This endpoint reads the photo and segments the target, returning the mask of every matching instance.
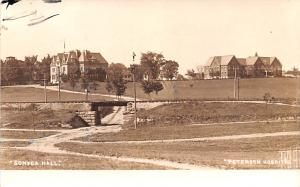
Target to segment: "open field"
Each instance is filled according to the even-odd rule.
[[[165,125],[172,124],[170,125],[180,124],[178,125],[197,123],[212,123],[244,121],[272,120],[277,120],[279,119],[300,116],[300,109],[296,107],[291,106],[287,106],[272,104],[267,105],[263,103],[240,103],[212,102],[210,103],[206,102],[190,102],[186,103],[180,103],[166,104],[153,108],[149,110],[142,110],[138,111],[138,117],[140,120],[139,126],[148,125]],[[129,121],[127,126],[132,127],[134,122]]]
[[[263,163],[259,164],[245,164],[233,165],[224,160],[259,160],[262,162],[265,160],[279,160],[281,159],[279,151],[283,151],[300,146],[300,136],[286,136],[284,137],[270,137],[246,139],[214,141],[194,142],[166,143],[129,144],[94,144],[72,143],[62,143],[58,144],[59,147],[66,150],[82,153],[115,156],[124,156],[144,158],[169,160],[181,163],[195,164],[203,166],[207,166],[230,169],[230,168],[241,169],[256,168],[254,169],[265,168],[286,168],[288,165],[268,164]]]
[[[1,150],[0,163],[0,168],[8,170],[13,169],[18,170],[27,169],[25,170],[48,169],[53,169],[57,170],[64,169],[70,169],[68,170],[79,169],[83,170],[87,169],[91,170],[95,169],[99,170],[100,169],[127,169],[125,170],[132,169],[165,169],[165,168],[153,165],[147,164],[126,162],[114,161],[108,159],[86,158],[88,157],[70,155],[58,154],[51,154],[32,151],[15,149],[10,148],[6,148]],[[29,162],[34,162],[30,166],[25,164]]]
[[[0,136],[1,138],[14,139],[35,139],[45,137],[56,134],[59,132],[55,132],[51,131],[52,132],[46,131],[41,132],[39,131],[15,131],[1,130],[0,132]]]
[[[36,114],[33,121],[30,111],[3,110],[1,114],[1,128],[15,128],[28,129],[24,131],[16,130],[11,132],[3,129],[4,138],[13,138],[9,141],[3,140],[0,161],[0,167],[7,169],[165,169],[172,168],[170,163],[175,164],[184,164],[180,167],[174,167],[183,169],[185,164],[199,168],[206,166],[218,168],[235,169],[284,168],[288,165],[266,163],[252,164],[242,164],[234,165],[226,160],[280,160],[280,151],[285,151],[300,146],[300,125],[298,121],[300,114],[299,107],[286,105],[258,103],[214,102],[187,102],[160,105],[150,110],[138,110],[138,118],[141,120],[136,130],[133,129],[133,122],[129,121],[121,127],[110,126],[68,130],[62,130],[60,123],[65,123],[71,112],[66,110],[56,111],[46,110]],[[47,166],[43,165],[27,166],[15,166],[11,160],[22,161],[35,161],[39,163],[47,161],[59,162],[60,166]],[[194,141],[185,140],[176,142],[171,140],[181,139],[203,138],[210,137],[212,138]],[[169,142],[146,142],[138,143],[125,141],[140,141],[156,140],[170,140]],[[32,139],[46,136],[50,137],[36,139],[32,142],[25,141],[21,142],[16,139]],[[137,164],[134,159],[149,159]],[[41,130],[34,132],[28,130],[34,128]],[[22,149],[11,149],[14,147],[22,147]],[[238,135],[250,135],[242,138]],[[32,151],[28,149],[41,151],[45,153]],[[58,133],[57,135],[48,136],[52,133]],[[97,155],[108,157],[97,158]],[[77,153],[83,153],[88,155],[81,155]],[[155,163],[162,166],[156,166]]]
[[[23,87],[1,87],[1,92],[0,90],[1,96],[1,102],[44,102],[45,100],[44,94],[44,90],[39,88]],[[61,101],[69,101],[73,100],[78,101],[84,101],[85,99],[85,94],[71,93],[61,92]],[[57,91],[47,90],[47,99],[49,102],[52,101],[58,101],[58,93]],[[112,100],[111,98],[97,95],[90,95],[88,100],[102,100],[100,101],[107,100]]]
[[[164,88],[158,95],[154,93],[150,95],[145,94],[140,84],[137,84],[137,98],[148,100],[151,99],[195,99],[224,100],[233,99],[233,79],[224,79],[222,80],[205,80],[183,81],[162,81]],[[251,79],[240,79],[240,99],[253,100],[261,100],[264,94],[268,92],[278,100],[285,101],[294,101],[298,98],[300,98],[300,82],[298,78],[255,78]],[[1,87],[1,101],[4,102],[29,102],[33,101],[38,102],[44,102],[44,90],[35,88],[25,87]],[[78,100],[85,100],[85,94],[71,93],[61,92],[61,101]],[[97,82],[96,90],[90,90],[91,93],[105,94],[109,94],[105,88],[106,83],[102,82]],[[47,90],[48,101],[58,101],[58,95],[57,91]],[[96,95],[90,95],[88,100],[111,100],[114,98]],[[133,97],[133,83],[128,81],[125,96],[129,96]],[[68,83],[62,84],[62,89],[73,91]],[[83,92],[85,91],[78,86],[73,90],[78,91]]]
[[[65,110],[60,110],[56,111],[50,110],[42,110],[34,113],[31,111],[26,110],[22,111],[14,110],[1,110],[1,120],[0,127],[3,128],[7,128],[28,129],[63,129],[63,127],[59,124],[67,123],[68,119],[74,114],[74,112]]]
[[[222,80],[205,80],[183,81],[162,81],[164,88],[157,96],[155,93],[149,96],[143,92],[143,90],[140,84],[137,84],[137,97],[141,99],[210,99],[233,99],[233,90],[234,86],[233,79],[224,79]],[[278,99],[293,100],[296,98],[300,98],[300,82],[299,78],[254,78],[252,79],[240,79],[240,99],[262,99],[263,95],[268,92],[273,96]],[[99,93],[108,94],[105,88],[105,83],[99,81],[96,90],[91,90],[91,92]],[[134,95],[132,82],[127,83],[126,96],[132,96]],[[68,83],[63,85],[64,89],[72,90]],[[79,91],[83,91],[81,88],[77,87],[76,90]]]
[[[180,139],[183,138],[195,138],[210,137],[219,136],[240,135],[245,134],[264,133],[283,132],[296,131],[300,131],[300,124],[296,122],[281,122],[279,123],[257,123],[239,124],[217,125],[194,126],[188,125],[181,126],[177,125],[173,126],[154,126],[142,127],[135,129],[128,129],[124,130],[114,133],[103,133],[95,134],[90,136],[78,138],[76,140],[91,142],[106,142],[123,141],[156,140]]]

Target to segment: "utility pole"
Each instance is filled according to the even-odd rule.
[[[135,129],[137,129],[137,112],[136,97],[136,87],[135,76],[136,68],[134,64],[134,62],[136,54],[133,52],[133,64],[131,69],[132,69],[133,80],[134,94],[134,103],[135,119]]]
[[[240,93],[239,95],[240,91],[240,77],[238,77],[238,83],[237,85],[238,89],[237,94],[237,98],[239,101]]]
[[[89,94],[88,86],[85,90],[86,94],[86,101],[88,101],[88,92]]]
[[[234,83],[234,88],[233,92],[234,96],[234,99],[236,99],[236,67],[233,69],[235,70]]]
[[[60,89],[60,68],[61,68],[59,63],[58,72],[58,100],[60,101],[61,100]]]
[[[136,88],[135,77],[135,73],[133,73],[133,77],[134,91],[134,100],[135,114],[135,130],[137,127],[137,112],[136,97]]]
[[[47,94],[46,81],[46,76],[44,72],[44,91],[45,103],[47,103]]]

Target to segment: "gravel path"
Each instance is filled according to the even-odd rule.
[[[208,167],[197,166],[195,165],[178,163],[165,160],[159,160],[127,157],[108,156],[104,156],[93,154],[85,154],[81,153],[62,150],[55,146],[55,144],[66,142],[70,142],[71,139],[84,136],[90,135],[95,133],[99,133],[118,132],[122,128],[119,126],[108,126],[104,127],[93,127],[71,130],[68,132],[61,133],[47,137],[38,139],[32,142],[33,143],[26,147],[18,147],[18,149],[35,151],[47,153],[60,154],[66,154],[71,155],[84,156],[94,158],[104,159],[108,159],[120,161],[132,162],[141,163],[152,164],[169,168],[184,169],[208,169]]]

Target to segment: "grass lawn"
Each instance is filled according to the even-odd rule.
[[[1,138],[14,139],[35,139],[45,137],[52,135],[57,134],[57,132],[49,131],[16,131],[11,131],[4,130],[0,131],[0,136]]]
[[[10,148],[6,148],[1,151],[0,162],[0,168],[6,170],[34,170],[38,169],[39,170],[44,169],[67,170],[65,169],[72,170],[98,170],[102,169],[106,170],[117,169],[125,170],[132,169],[165,169],[165,168],[158,166],[147,164],[136,163],[128,162],[114,161],[107,159],[88,158],[88,157],[70,155],[60,154],[51,154],[32,151],[22,150]],[[28,166],[24,165],[17,164],[23,161],[31,162],[32,161],[36,163]],[[49,163],[48,165],[42,164],[47,162],[52,163],[52,167]]]
[[[22,111],[12,110],[1,110],[1,120],[0,127],[5,128],[11,128],[32,129],[63,129],[60,124],[63,123],[61,124],[67,123],[68,118],[65,116],[71,116],[74,112],[75,111],[61,110],[52,110],[44,109],[46,110],[41,110],[37,112],[33,113],[30,111],[26,110]],[[33,118],[34,115],[34,120]]]
[[[0,142],[0,147],[23,147],[27,146],[31,143],[28,141],[3,141],[5,142]]]
[[[231,168],[240,169],[278,168],[287,167],[284,165],[276,165],[264,164],[252,165],[248,164],[234,165],[224,161],[228,159],[242,160],[246,159],[257,160],[275,160],[280,159],[280,155],[279,151],[288,150],[292,147],[300,146],[300,136],[286,136],[284,137],[270,137],[246,139],[234,140],[210,141],[200,142],[163,143],[137,144],[94,144],[72,143],[61,143],[57,145],[63,149],[77,152],[90,154],[95,153],[100,155],[137,157],[155,159],[164,159],[177,162],[195,164],[199,165],[230,169]]]
[[[180,103],[166,104],[153,108],[149,110],[142,110],[138,111],[138,117],[143,121],[139,122],[140,126],[147,125],[157,125],[180,124],[203,123],[216,123],[225,122],[246,121],[269,120],[277,120],[278,118],[300,116],[300,112],[299,108],[290,106],[285,106],[270,104],[240,103],[235,103],[215,102],[211,103],[199,102],[191,102],[187,103]],[[132,120],[127,123],[128,128],[133,126],[133,122]]]
[[[143,92],[143,90],[140,84],[137,84],[137,97],[141,99],[233,99],[233,88],[234,86],[233,79],[223,79],[221,80],[205,80],[183,81],[162,81],[164,88],[158,95],[154,93],[149,96]],[[241,99],[262,99],[263,95],[268,92],[276,98],[281,99],[286,99],[295,100],[295,98],[300,98],[300,88],[299,79],[295,78],[253,78],[251,79],[240,79],[240,95],[239,93]],[[105,88],[105,83],[99,81],[96,90],[91,90],[91,92],[101,93],[108,94]],[[126,96],[134,96],[133,87],[132,82],[127,83]],[[68,83],[67,83],[62,86],[66,89],[73,90]],[[79,91],[84,91],[78,85],[75,89]]]
[[[296,122],[285,122],[281,123],[259,123],[218,125],[194,126],[181,126],[177,125],[173,126],[154,126],[142,127],[135,129],[126,129],[116,133],[100,133],[89,136],[82,137],[75,140],[98,142],[113,141],[123,141],[146,140],[158,140],[169,139],[192,138],[210,137],[217,136],[242,135],[243,134],[266,133],[280,132],[295,131],[300,131],[300,124]]]
[[[1,102],[43,102],[45,101],[44,94],[44,89],[25,87],[1,87]],[[61,92],[61,101],[69,101],[73,100],[78,101],[84,101],[85,99],[85,94],[71,93]],[[52,101],[58,101],[58,92],[56,91],[47,90],[47,99],[49,102]],[[90,95],[88,100],[99,100],[103,101],[104,100],[111,100],[113,99],[109,97]]]

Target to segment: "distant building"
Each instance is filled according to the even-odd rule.
[[[242,68],[237,59],[234,55],[229,55],[227,56],[217,56],[209,58],[208,62],[205,64],[204,69],[204,78],[207,79],[221,79],[232,78],[236,76],[240,76]]]
[[[8,56],[8,58],[7,56],[5,61],[12,61],[16,60],[16,58],[12,56]]]
[[[87,77],[93,80],[99,80],[104,78],[102,77],[106,77],[106,72],[108,65],[108,63],[100,53],[96,53],[85,50],[81,51],[77,50],[72,50],[72,51],[65,53],[58,53],[57,55],[53,56],[52,62],[50,67],[51,77],[51,83],[58,83],[58,75],[67,75],[71,76],[79,73],[79,74],[84,77],[88,76]]]
[[[246,58],[237,58],[233,55],[225,56],[218,56],[210,57],[204,67],[204,79],[219,79],[239,77],[268,77],[273,76],[278,77],[282,76],[282,65],[280,61],[279,61],[277,57],[261,57],[256,54],[255,56],[250,56]]]

